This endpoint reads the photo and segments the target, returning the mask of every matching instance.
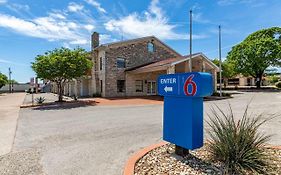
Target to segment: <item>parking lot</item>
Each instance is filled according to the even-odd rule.
[[[20,110],[20,113],[16,135],[13,147],[12,156],[5,158],[6,165],[0,165],[0,171],[13,165],[15,170],[29,166],[37,171],[36,175],[42,173],[51,174],[90,174],[117,175],[122,174],[122,169],[128,157],[141,148],[160,141],[162,136],[162,112],[163,108],[162,104],[143,104],[141,105],[124,105],[86,106],[68,109],[59,109],[61,108],[36,110],[29,108]],[[227,100],[209,101],[204,102],[205,114],[205,119],[208,120],[207,114],[210,114],[210,107],[216,104],[224,110],[228,110],[228,103],[230,103],[235,114],[240,117],[246,105],[252,100],[249,110],[255,114],[261,113],[270,114],[281,113],[281,93],[273,92],[241,92],[233,95],[233,98]],[[262,126],[261,131],[270,134],[274,134],[270,144],[281,145],[281,117],[277,117]],[[22,162],[21,159],[27,159],[23,165],[19,166]],[[209,129],[205,123],[205,130]]]

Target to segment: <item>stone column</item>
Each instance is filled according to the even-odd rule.
[[[214,82],[213,83],[215,93],[217,90],[217,73],[215,69],[212,70],[213,78]]]
[[[175,65],[168,67],[167,72],[167,74],[175,74]]]
[[[205,72],[206,70],[206,65],[204,60],[202,60],[202,69],[203,67],[202,71]]]

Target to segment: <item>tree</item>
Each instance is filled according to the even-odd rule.
[[[58,91],[58,101],[62,103],[63,99],[64,87],[66,83],[87,74],[87,73],[92,67],[92,62],[89,58],[90,55],[82,48],[77,48],[73,50],[67,49],[69,48],[61,48],[46,52],[44,55],[39,55],[35,58],[35,62],[32,63],[32,68],[36,73],[38,78],[49,80],[55,83],[57,87]]]
[[[241,73],[246,76],[250,75],[256,78],[256,84],[257,88],[260,88],[261,84],[262,77],[266,69],[270,66],[281,66],[281,28],[277,27],[272,28],[259,30],[251,34],[243,41],[239,44],[233,47],[231,51],[228,53],[227,60],[234,64],[235,70],[237,73]]]
[[[225,85],[226,87],[226,79],[231,78],[236,75],[236,72],[234,70],[234,65],[230,62],[226,61],[228,60],[223,60],[225,61],[222,61],[222,76],[223,82]],[[219,59],[214,59],[212,62],[219,67],[220,62]],[[219,74],[217,74],[217,75],[219,79]]]
[[[0,72],[0,88],[1,88],[8,83],[8,79],[6,75],[5,75]]]
[[[8,83],[11,84],[19,84],[16,80],[12,79],[13,80],[8,80]]]

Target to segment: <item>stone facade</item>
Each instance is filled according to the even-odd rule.
[[[125,71],[127,69],[165,59],[179,57],[180,55],[162,43],[154,37],[148,37],[144,39],[136,40],[129,42],[121,42],[118,44],[114,44],[108,47],[93,48],[93,54],[95,66],[94,67],[94,73],[96,88],[96,93],[100,93],[104,97],[132,96],[142,95],[146,95],[145,86],[144,82],[144,92],[135,92],[135,87],[134,83],[136,79],[142,80],[147,82],[150,79],[156,80],[156,74],[150,74],[154,78],[147,77],[149,75],[131,75]],[[126,90],[123,92],[117,92],[117,80],[125,80],[125,84]],[[125,68],[118,68],[117,63],[117,58],[121,58],[125,60]],[[148,50],[148,44],[153,44],[153,50],[152,52]],[[147,79],[144,79],[145,76]]]
[[[189,60],[179,54],[160,40],[153,36],[118,42],[105,45],[99,45],[99,33],[94,32],[91,38],[91,44],[92,48],[91,55],[94,65],[91,71],[87,75],[76,80],[74,80],[66,84],[64,93],[68,96],[87,96],[100,95],[103,97],[138,96],[153,95],[157,95],[157,77],[162,74],[168,74],[189,72]],[[214,79],[214,87],[216,87],[216,81],[218,68],[214,65],[202,54],[198,54],[196,57],[192,58],[192,70],[196,72],[208,72],[212,74]],[[118,92],[118,88],[117,81],[123,85],[125,85],[124,92]],[[123,59],[125,63],[125,67],[119,68],[117,62],[117,60]],[[161,63],[163,62],[168,62],[169,64],[154,68],[152,65]],[[52,85],[52,92],[57,92],[56,86]],[[151,66],[145,69],[137,70],[140,67],[144,68],[147,64]],[[174,60],[181,60],[181,61],[174,64]]]

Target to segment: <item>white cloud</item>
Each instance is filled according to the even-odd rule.
[[[153,35],[162,39],[178,40],[183,39],[188,39],[188,34],[183,34],[175,32],[176,25],[172,25],[168,24],[168,18],[164,14],[161,8],[158,6],[159,0],[152,0],[148,9],[148,11],[146,11],[141,15],[137,13],[133,13],[126,16],[117,20],[115,19],[109,21],[104,24],[107,31],[122,33],[128,38],[135,37],[141,37],[146,36]],[[196,39],[207,37],[202,35],[194,35],[193,38]]]
[[[70,2],[68,6],[68,10],[71,12],[77,12],[83,10],[84,6],[82,5],[80,5],[74,2]]]
[[[66,19],[65,15],[57,12],[53,12],[49,13],[49,16],[53,18],[62,19]]]
[[[7,0],[0,0],[0,5],[3,4],[7,3]]]
[[[224,6],[236,4],[253,4],[251,5],[256,6],[256,4],[260,4],[258,5],[264,4],[259,1],[261,0],[219,0],[217,1],[218,5]]]
[[[70,43],[79,44],[86,44],[86,37],[90,34],[86,34],[80,33],[80,29],[82,28],[81,24],[78,24],[74,22],[59,20],[51,16],[44,17],[40,17],[30,20],[26,20],[18,18],[13,16],[2,14],[0,12],[0,27],[2,27],[7,28],[24,35],[33,37],[46,39],[50,41],[58,41],[60,40],[65,41],[69,41]]]
[[[87,3],[95,7],[99,12],[103,13],[107,13],[105,9],[101,7],[101,4],[95,0],[85,0]]]
[[[95,27],[93,25],[89,24],[85,25],[84,24],[84,28],[90,32],[93,32],[93,30]]]
[[[6,59],[0,59],[0,63],[5,64],[12,65],[25,66],[29,66],[29,65],[17,62],[10,61]]]

